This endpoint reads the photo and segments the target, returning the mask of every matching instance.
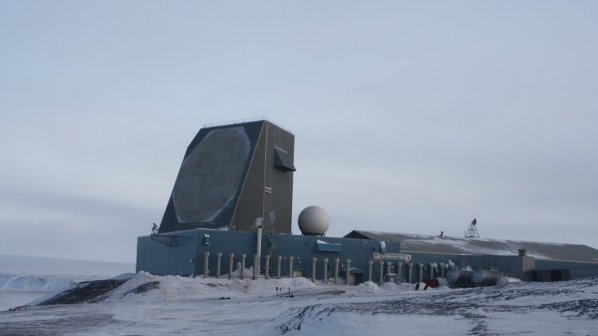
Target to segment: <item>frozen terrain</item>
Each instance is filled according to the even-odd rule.
[[[135,264],[127,263],[94,261],[13,255],[7,254],[0,254],[0,311],[24,304],[35,299],[72,286],[77,282],[104,278],[127,272],[134,272]]]
[[[426,291],[414,291],[412,285],[385,284],[382,288],[371,282],[356,286],[340,286],[325,284],[315,284],[304,278],[259,280],[186,278],[174,276],[161,277],[139,272],[118,287],[101,294],[81,297],[81,303],[67,304],[39,305],[0,313],[0,335],[294,335],[303,334],[344,335],[384,334],[402,335],[598,335],[598,278],[555,283],[512,283],[504,286],[469,289],[430,289]]]
[[[105,277],[95,276],[65,275],[55,275],[51,276],[47,275],[16,274],[0,273],[0,311],[15,307],[20,306],[40,297],[49,295],[63,290],[72,287],[77,283],[83,281],[100,279]]]

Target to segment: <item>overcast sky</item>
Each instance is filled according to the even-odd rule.
[[[137,236],[149,234],[152,222],[160,222],[187,146],[203,124],[265,116],[295,133],[294,233],[298,233],[296,218],[303,207],[316,204],[326,208],[331,218],[330,236],[341,236],[356,229],[462,236],[475,214],[481,237],[598,245],[598,1],[216,1],[0,1],[0,253],[131,262],[135,260]]]

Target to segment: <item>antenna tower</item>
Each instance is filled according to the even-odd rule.
[[[475,217],[474,217],[467,230],[465,233],[465,238],[479,238],[480,236],[476,226],[477,221]]]

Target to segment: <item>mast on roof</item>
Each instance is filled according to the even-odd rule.
[[[474,217],[468,228],[465,233],[465,238],[479,238],[480,236],[476,226],[477,221],[478,220]]]

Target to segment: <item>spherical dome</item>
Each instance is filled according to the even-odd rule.
[[[311,206],[304,209],[300,214],[298,220],[299,227],[303,235],[324,235],[328,229],[330,224],[329,217],[326,211],[322,208],[318,206]]]

